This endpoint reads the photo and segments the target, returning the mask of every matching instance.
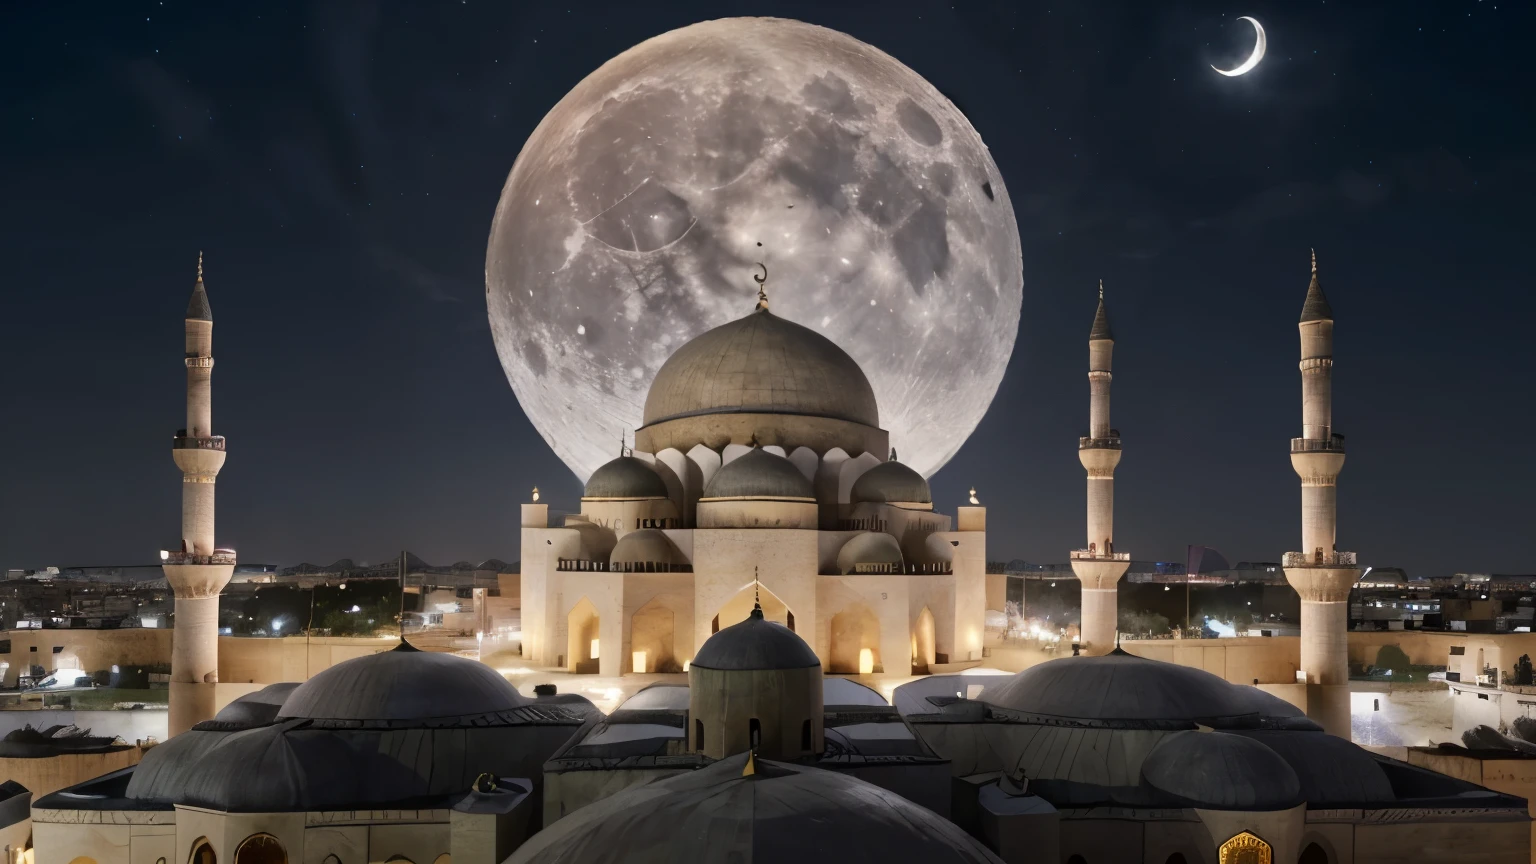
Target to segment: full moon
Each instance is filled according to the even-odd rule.
[[[822,333],[849,353],[865,371],[878,399],[880,419],[902,461],[928,476],[944,465],[974,430],[995,394],[1016,339],[1022,298],[1022,263],[1017,225],[1004,183],[985,145],[963,114],[921,76],[880,50],[836,31],[795,21],[754,18],[704,22],[657,36],[613,58],[578,84],[541,121],[515,160],[494,215],[486,262],[488,314],[498,354],[517,399],[542,436],[580,479],[619,454],[620,438],[639,424],[649,383],[668,355],[695,335],[753,311],[762,261],[773,312]]]

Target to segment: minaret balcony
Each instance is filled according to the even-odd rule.
[[[1282,567],[1286,568],[1317,567],[1352,567],[1357,566],[1357,553],[1347,551],[1335,551],[1330,553],[1317,550],[1312,553],[1296,552],[1288,552],[1283,555],[1282,562]]]
[[[236,553],[232,550],[216,550],[210,555],[200,555],[179,551],[164,551],[161,556],[163,564],[172,565],[231,565],[236,564]]]
[[[1121,450],[1121,438],[1118,434],[1107,437],[1098,438],[1090,437],[1079,437],[1079,450],[1103,449],[1112,450]]]
[[[197,437],[178,435],[173,438],[173,450],[207,450],[226,451],[226,440],[224,436],[213,436]]]
[[[1345,436],[1336,433],[1325,439],[1295,438],[1291,439],[1291,453],[1326,452],[1345,453]]]
[[[1074,560],[1107,561],[1130,561],[1130,552],[1108,552],[1092,549],[1079,549],[1069,552],[1069,559]]]

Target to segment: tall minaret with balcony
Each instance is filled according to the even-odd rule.
[[[218,668],[218,626],[219,594],[234,573],[235,553],[215,547],[215,480],[226,458],[224,437],[213,435],[211,425],[212,315],[203,279],[202,257],[199,253],[197,279],[185,317],[185,361],[187,380],[187,425],[173,438],[173,458],[183,475],[181,548],[162,552],[163,568],[175,597],[175,617],[172,650],[169,732],[173,736],[214,715]]]
[[[1104,300],[1101,280],[1098,307],[1089,336],[1090,428],[1088,436],[1079,440],[1079,458],[1087,473],[1087,548],[1071,552],[1071,565],[1081,584],[1081,639],[1088,654],[1105,654],[1114,649],[1117,628],[1117,583],[1129,566],[1129,553],[1115,551],[1113,538],[1114,471],[1121,458],[1121,440],[1118,431],[1110,426],[1113,337]]]
[[[1301,597],[1300,677],[1307,683],[1307,714],[1331,734],[1349,738],[1351,717],[1348,687],[1347,637],[1349,591],[1361,574],[1354,553],[1336,550],[1336,481],[1345,460],[1344,437],[1332,431],[1333,312],[1320,287],[1314,251],[1311,279],[1299,322],[1302,387],[1303,437],[1291,439],[1291,462],[1302,483],[1302,551],[1285,553],[1283,562],[1286,578]]]

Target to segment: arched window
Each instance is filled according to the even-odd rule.
[[[1331,864],[1330,859],[1325,849],[1314,841],[1306,846],[1298,859],[1298,864]]]
[[[812,749],[812,737],[811,722],[809,718],[803,721],[801,733],[801,750],[809,753]]]
[[[287,864],[286,852],[276,837],[265,833],[258,833],[247,837],[237,848],[235,855],[235,864]]]
[[[190,864],[217,864],[216,855],[210,843],[206,837],[201,837],[193,842],[188,860]]]
[[[761,748],[761,725],[758,718],[751,718],[749,721],[749,747],[755,750]]]
[[[451,853],[443,853],[434,860],[433,864],[451,864]]]
[[[341,864],[341,861],[337,855],[333,853],[326,856],[323,860],[322,864]]]
[[[1083,855],[1074,854],[1068,858],[1067,864],[1087,864],[1086,860]]]
[[[705,743],[704,726],[702,719],[696,719],[695,724],[695,749],[702,751]]]
[[[1187,864],[1187,859],[1182,853],[1176,852],[1167,857],[1165,864]]]

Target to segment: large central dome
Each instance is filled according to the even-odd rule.
[[[845,420],[872,427],[879,427],[878,410],[872,386],[856,362],[833,342],[810,329],[762,310],[715,328],[686,343],[662,365],[647,395],[643,416],[647,426],[675,419],[710,414],[736,413],[792,414]]]

